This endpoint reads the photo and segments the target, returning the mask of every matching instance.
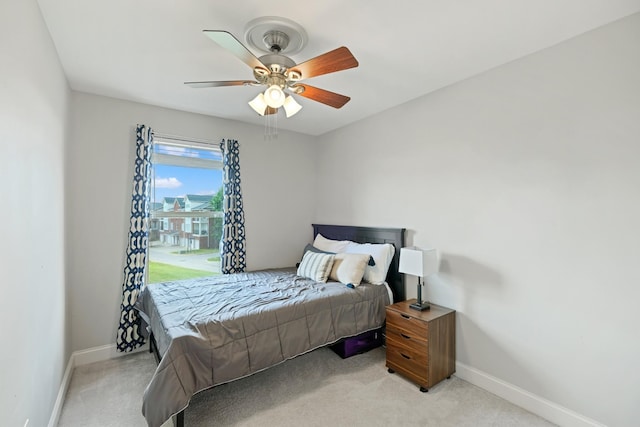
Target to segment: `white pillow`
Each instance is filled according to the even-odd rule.
[[[341,241],[328,239],[318,233],[314,239],[313,246],[323,251],[332,252],[334,253],[345,252],[347,245],[352,242],[345,240]]]
[[[329,277],[333,280],[346,284],[350,283],[356,286],[360,285],[367,265],[370,257],[370,255],[368,254],[337,253],[335,256],[331,272]]]
[[[383,284],[386,280],[387,273],[395,252],[395,247],[391,244],[375,244],[367,243],[361,244],[353,242],[349,242],[344,252],[349,253],[367,254],[374,258],[375,264],[374,266],[366,266],[363,278],[366,282],[378,285]]]
[[[334,260],[334,255],[331,254],[317,253],[311,251],[307,251],[304,255],[302,260],[297,270],[297,276],[306,277],[319,282],[326,282],[331,271]]]

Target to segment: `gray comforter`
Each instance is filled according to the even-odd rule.
[[[338,283],[319,283],[297,276],[294,269],[278,269],[148,285],[139,296],[136,306],[154,334],[162,359],[144,394],[142,411],[149,426],[156,427],[187,406],[193,394],[210,387],[247,376],[314,349],[347,337],[383,326],[389,296],[385,287],[365,284],[353,289]]]

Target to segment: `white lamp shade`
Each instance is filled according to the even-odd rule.
[[[290,95],[288,95],[285,100],[284,104],[283,105],[284,111],[285,109],[286,117],[288,118],[294,115],[302,109],[302,106],[296,102],[296,100]]]
[[[414,247],[406,247],[400,249],[399,272],[424,278],[430,275],[438,272],[439,262],[437,251],[435,248],[422,249]]]
[[[253,100],[248,103],[251,106],[253,110],[257,112],[259,115],[264,116],[265,113],[268,106],[265,100],[263,93],[259,93]]]
[[[279,108],[284,104],[285,100],[285,95],[281,88],[277,85],[270,85],[264,93],[264,98],[267,105],[273,108]]]

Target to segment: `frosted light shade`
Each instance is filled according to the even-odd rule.
[[[412,247],[400,248],[399,272],[423,278],[438,272],[439,262],[436,248],[423,249]]]
[[[281,88],[277,85],[273,85],[268,87],[264,94],[264,99],[266,103],[269,107],[275,108],[279,108],[284,104],[285,100],[285,95]]]
[[[259,93],[253,100],[248,103],[252,108],[255,112],[256,111],[259,115],[264,116],[265,113],[268,106],[262,93]]]
[[[285,101],[283,105],[286,115],[287,119],[288,118],[294,115],[302,109],[302,106],[296,102],[296,101],[291,95],[287,95]]]

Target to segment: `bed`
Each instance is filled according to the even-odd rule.
[[[404,244],[404,229],[345,226],[313,224],[314,243],[323,238],[329,241],[350,241],[354,247],[394,247],[383,284],[362,283],[356,286],[344,282],[318,281],[314,275],[306,277],[298,275],[312,255],[305,251],[300,268],[270,269],[253,272],[153,284],[144,288],[136,305],[150,332],[150,346],[158,361],[158,367],[144,393],[142,411],[150,427],[158,427],[175,414],[177,426],[184,424],[184,411],[193,395],[209,388],[248,376],[320,347],[335,343],[343,339],[381,328],[384,324],[386,304],[405,299],[404,278],[398,271],[399,250]],[[318,259],[327,258],[326,252],[319,251],[313,255]],[[368,265],[374,264],[372,255]]]

